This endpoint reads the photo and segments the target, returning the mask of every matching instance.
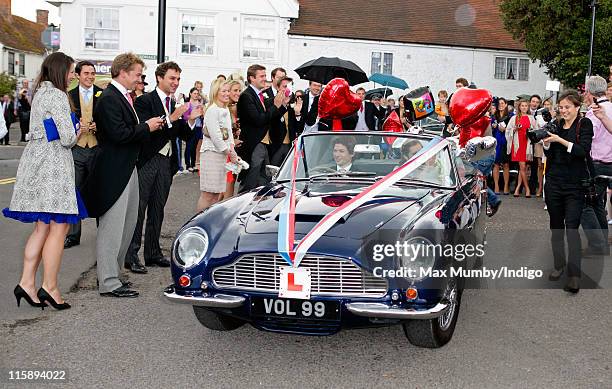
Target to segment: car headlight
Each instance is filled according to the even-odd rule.
[[[209,240],[207,232],[203,229],[199,227],[190,227],[182,232],[177,238],[175,242],[174,255],[174,260],[176,264],[185,269],[191,268],[199,264],[204,258],[207,252],[209,244]]]
[[[405,274],[413,274],[416,276],[408,278],[415,282],[420,281],[426,277],[426,272],[434,266],[436,257],[435,254],[435,247],[428,239],[421,237],[415,237],[408,240],[404,246],[401,255],[398,257],[399,267],[407,269],[411,272]]]

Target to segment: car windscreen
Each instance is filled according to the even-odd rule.
[[[349,178],[375,179],[386,175],[398,168],[410,158],[429,143],[429,139],[403,134],[396,136],[382,136],[354,133],[356,134],[316,134],[303,136],[303,157],[299,159],[297,174],[298,179],[330,175]],[[456,185],[456,178],[447,147],[426,161],[421,162],[419,167],[408,175],[402,182],[413,180],[429,183],[440,186],[449,187]],[[278,173],[277,180],[290,180],[294,153],[293,149]]]

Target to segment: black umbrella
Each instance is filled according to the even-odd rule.
[[[367,100],[371,100],[372,96],[377,94],[385,98],[386,98],[394,93],[391,89],[382,87],[384,88],[377,88],[367,91],[365,95],[365,99]]]
[[[322,84],[326,84],[333,79],[338,77],[343,78],[352,86],[369,81],[366,73],[353,62],[345,60],[335,57],[331,58],[327,57],[322,57],[307,62],[295,69],[296,73],[303,79],[318,82]]]

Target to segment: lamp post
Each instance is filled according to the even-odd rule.
[[[592,8],[592,19],[591,34],[590,38],[589,59],[589,65],[588,70],[587,77],[591,76],[592,70],[592,60],[593,54],[594,38],[595,26],[596,14],[597,0],[592,0],[590,7]]]
[[[158,11],[158,29],[157,52],[157,62],[160,63],[164,62],[165,56],[165,41],[166,19],[166,0],[159,0]]]

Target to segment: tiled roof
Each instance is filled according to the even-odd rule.
[[[0,43],[6,46],[19,50],[41,54],[45,54],[45,47],[41,41],[41,34],[45,27],[21,17],[13,15],[9,17],[0,16]]]
[[[516,40],[504,29],[499,8],[500,0],[463,0],[427,1],[385,0],[381,1],[327,0],[299,0],[299,17],[292,24],[288,34],[409,43],[525,51],[524,45]]]

